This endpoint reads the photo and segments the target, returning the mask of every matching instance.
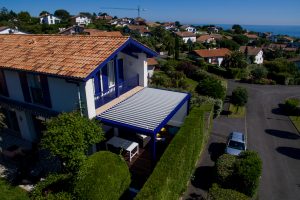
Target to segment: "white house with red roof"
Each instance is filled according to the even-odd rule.
[[[176,32],[175,34],[182,39],[184,43],[188,43],[188,41],[190,41],[194,43],[195,41],[196,43],[196,34],[192,32],[185,31],[183,32]]]
[[[263,58],[263,52],[262,48],[258,47],[250,46],[241,46],[239,50],[246,55],[250,63],[257,64],[263,64],[264,59]]]
[[[215,64],[219,66],[221,65],[225,57],[231,53],[229,49],[225,48],[222,48],[218,49],[208,49],[194,50],[192,54],[198,58],[204,59],[207,63],[211,64]]]

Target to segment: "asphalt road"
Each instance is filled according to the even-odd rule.
[[[214,125],[211,137],[195,173],[195,179],[190,184],[187,192],[184,196],[184,199],[198,199],[205,198],[207,194],[207,190],[213,181],[212,178],[212,170],[216,159],[223,150],[227,135],[232,131],[242,131],[247,133],[248,141],[248,149],[257,151],[262,159],[263,163],[263,172],[259,189],[259,200],[295,200],[300,199],[300,136],[295,128],[288,118],[282,114],[278,106],[285,99],[291,97],[300,97],[300,86],[268,86],[245,84],[237,83],[233,81],[229,81],[228,88],[228,94],[231,94],[232,89],[238,86],[242,86],[247,88],[249,95],[247,106],[247,113],[245,119],[231,119],[225,116],[222,116],[214,121]]]

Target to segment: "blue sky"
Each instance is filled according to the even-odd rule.
[[[139,5],[148,10],[140,14],[149,21],[173,21],[177,20],[183,23],[201,24],[205,23],[226,24],[231,24],[235,23],[242,24],[265,25],[300,25],[300,0],[0,0],[0,7],[5,7],[18,12],[22,10],[28,11],[33,15],[37,16],[43,9],[53,13],[57,9],[63,8],[67,10],[72,14],[76,14],[81,11],[96,12],[107,12],[112,15],[116,15],[119,17],[133,17],[137,16],[137,11],[110,10],[102,10],[101,7],[114,7],[135,8]]]

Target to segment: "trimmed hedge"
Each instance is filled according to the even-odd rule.
[[[213,184],[211,188],[209,190],[209,200],[249,200],[249,197],[241,193],[231,189],[226,189],[220,188],[217,184]]]
[[[230,182],[230,180],[234,172],[234,165],[237,158],[235,156],[227,154],[222,154],[224,155],[220,156],[216,162],[215,166],[216,170],[216,177],[219,184],[224,185],[228,182]]]
[[[0,194],[1,200],[29,200],[29,197],[28,197],[26,192],[22,189],[18,187],[14,187],[12,186],[8,183],[2,178],[0,178]]]
[[[128,188],[131,182],[130,173],[127,165],[123,158],[120,156],[107,151],[100,151],[90,156],[86,161],[81,167],[77,176],[75,183],[75,187],[74,192],[78,199],[85,200],[111,200],[115,200],[119,199],[122,195]]]
[[[171,200],[179,198],[182,193],[186,190],[187,184],[193,172],[196,163],[203,148],[205,139],[204,126],[204,113],[208,111],[211,112],[212,106],[207,107],[197,107],[193,108],[185,120],[183,125],[171,142],[155,168],[153,172],[144,186],[138,194],[136,198],[141,200],[152,199],[159,199],[164,200],[169,199]]]

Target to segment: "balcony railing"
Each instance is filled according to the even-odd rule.
[[[133,77],[126,80],[111,87],[106,91],[104,91],[98,94],[95,94],[95,104],[96,108],[100,107],[105,104],[111,101],[121,95],[127,92],[135,87],[139,85],[139,76],[138,74]]]

